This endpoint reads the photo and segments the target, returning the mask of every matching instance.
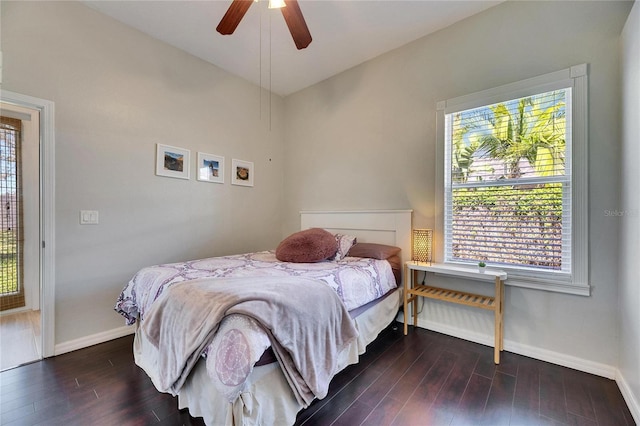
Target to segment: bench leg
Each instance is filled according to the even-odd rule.
[[[411,272],[405,264],[404,270],[404,274],[403,297],[403,307],[404,333],[405,337],[408,333],[408,294],[407,289],[408,291],[409,285],[408,280],[410,280],[409,275]]]
[[[500,364],[500,353],[503,349],[503,308],[504,286],[500,278],[496,277],[495,284],[495,302],[494,311],[495,317],[494,332],[495,336],[494,345],[494,360],[495,364]]]

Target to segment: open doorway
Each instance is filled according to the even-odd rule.
[[[2,90],[0,94],[0,287],[0,371],[54,355],[54,268],[54,219],[53,215],[54,187],[53,151],[54,147],[53,116],[53,102]]]
[[[40,166],[39,152],[40,132],[40,119],[38,110],[2,103],[0,109],[0,371],[37,360],[42,358],[40,302],[40,229],[40,202],[39,198]]]

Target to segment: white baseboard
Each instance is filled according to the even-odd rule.
[[[516,342],[505,340],[504,345],[505,350],[515,353],[562,366],[585,372],[610,379],[615,379],[617,368],[612,366],[592,361],[569,355],[522,344]]]
[[[633,392],[619,370],[618,369],[615,379],[629,409],[633,417],[635,422],[640,425],[640,400],[637,395],[634,395]]]
[[[21,313],[33,311],[32,310],[36,310],[38,309],[33,309],[29,306],[25,306],[18,308],[10,309],[3,311],[0,312],[0,317],[8,316]]]
[[[54,355],[60,355],[69,352],[109,341],[135,333],[136,327],[132,326],[124,326],[109,330],[77,339],[61,343],[55,345],[54,351]]]
[[[505,339],[503,348],[507,351],[540,360],[611,379],[616,379],[617,368],[612,366],[591,361],[577,357],[527,345]],[[418,326],[426,329],[492,347],[494,343],[494,337],[492,336],[450,326],[445,324],[428,321],[423,320]]]

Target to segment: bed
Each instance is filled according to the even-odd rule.
[[[313,399],[325,397],[331,377],[347,366],[356,363],[368,345],[396,318],[401,298],[399,292],[403,263],[410,254],[411,210],[389,211],[301,212],[301,231],[284,240],[277,250],[214,258],[143,268],[127,285],[117,301],[116,310],[126,318],[128,324],[138,323],[134,344],[135,362],[146,371],[159,391],[177,395],[180,409],[187,408],[192,416],[204,418],[206,424],[215,425],[294,424],[298,412],[310,404]],[[282,261],[285,252],[281,246],[291,249],[288,255],[296,257],[298,246],[285,243],[298,235],[317,230],[335,237],[338,249],[335,257],[319,262]],[[372,288],[361,284],[374,277]]]

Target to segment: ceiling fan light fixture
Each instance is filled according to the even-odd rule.
[[[269,8],[280,8],[280,9],[297,49],[300,50],[305,48],[311,43],[312,38],[305,20],[297,0],[269,0]],[[253,2],[250,0],[232,0],[232,2],[216,29],[221,35],[229,35],[233,33]]]
[[[281,8],[286,7],[284,0],[269,0],[268,7],[270,9],[277,9]]]

